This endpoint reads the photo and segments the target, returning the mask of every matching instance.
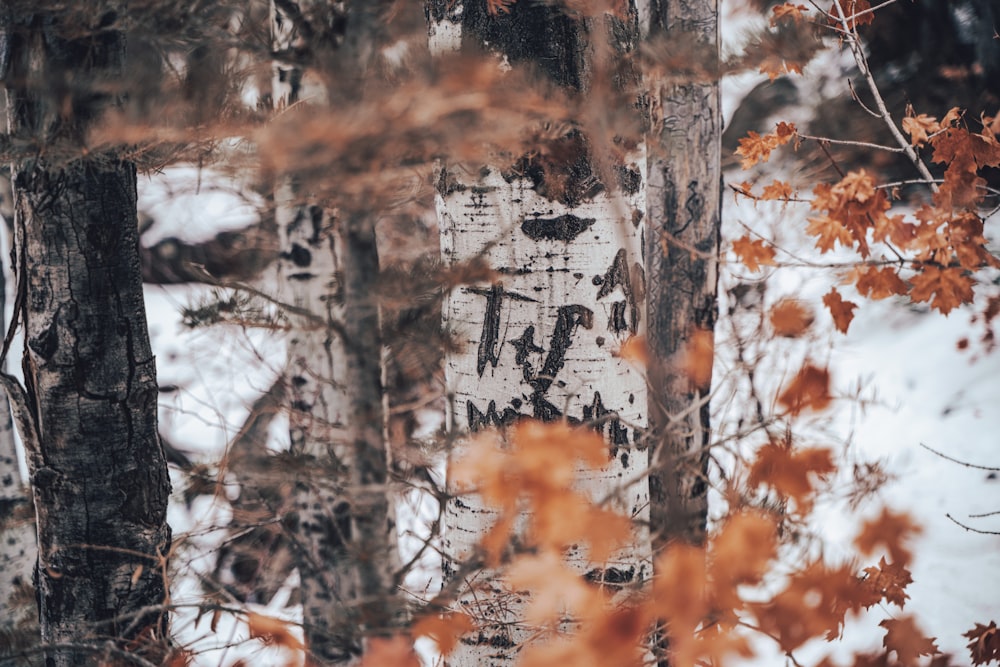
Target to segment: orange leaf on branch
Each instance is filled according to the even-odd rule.
[[[856,282],[856,288],[861,295],[876,300],[884,299],[894,295],[904,295],[909,291],[909,287],[899,276],[895,269],[889,268],[879,268],[869,265],[866,269],[858,268],[853,272],[853,278]]]
[[[752,489],[762,484],[772,487],[778,494],[794,501],[798,509],[804,514],[811,510],[812,498],[815,488],[814,479],[822,479],[836,470],[830,450],[821,448],[794,449],[784,444],[772,442],[760,448],[748,475],[748,484]]]
[[[843,11],[844,17],[847,21],[849,29],[854,30],[857,26],[871,24],[874,20],[874,12],[868,11],[872,8],[869,0],[837,0],[829,11],[830,17],[830,24],[837,27],[842,27],[841,16],[840,12]]]
[[[796,128],[793,123],[779,122],[774,133],[761,135],[753,131],[748,132],[747,136],[739,140],[739,146],[735,152],[743,157],[741,168],[745,170],[760,162],[767,162],[771,152],[780,146],[788,143],[796,135]]]
[[[859,580],[847,566],[829,567],[821,561],[815,561],[802,570],[791,575],[786,588],[768,602],[751,605],[758,623],[765,632],[776,638],[784,651],[793,651],[812,639],[822,637],[832,641],[838,637],[848,611],[859,612],[864,606],[865,592]]]
[[[248,612],[247,617],[248,631],[251,638],[260,639],[266,643],[275,645],[294,650],[303,650],[305,646],[293,628],[292,624],[288,621],[252,612]]]
[[[775,180],[763,188],[760,200],[789,200],[794,194],[791,184],[779,180]]]
[[[806,363],[800,370],[778,398],[779,403],[793,415],[797,415],[804,410],[820,411],[828,407],[833,400],[829,393],[830,377],[828,370]]]
[[[699,388],[706,388],[711,381],[714,358],[714,331],[703,329],[694,329],[691,334],[679,356],[678,366],[681,373],[688,377],[694,387]]]
[[[769,318],[776,335],[784,337],[797,337],[805,333],[814,321],[814,316],[812,312],[801,304],[798,300],[785,298],[781,300],[772,307],[769,314]]]
[[[769,564],[777,555],[777,526],[774,519],[761,513],[752,511],[742,511],[729,518],[711,541],[709,580],[711,596],[720,613],[726,614],[742,605],[737,588],[740,584],[758,584],[769,569]]]
[[[986,664],[995,660],[1000,662],[1000,632],[995,621],[991,621],[988,626],[976,622],[975,628],[962,635],[971,640],[967,647],[970,651],[973,664],[977,665]]]
[[[900,661],[905,665],[915,665],[920,656],[933,655],[939,652],[933,638],[926,637],[918,627],[912,616],[905,616],[898,619],[887,619],[878,624],[886,629],[887,633],[883,640],[883,646],[889,651],[895,651]]]
[[[921,272],[911,278],[912,288],[909,295],[914,302],[930,302],[931,307],[946,315],[953,309],[960,305],[973,302],[973,280],[962,268],[940,268],[936,266],[924,266]]]
[[[904,131],[911,136],[911,146],[920,146],[928,141],[928,135],[936,133],[941,129],[941,125],[932,117],[926,114],[920,114],[915,116],[908,116],[903,119],[901,124]]]
[[[442,614],[429,614],[419,619],[411,629],[411,636],[416,637],[427,637],[433,640],[437,645],[439,652],[443,655],[449,654],[458,643],[461,637],[475,629],[475,623],[471,617],[466,614],[458,612],[449,612]]]
[[[772,16],[770,20],[771,26],[775,26],[780,21],[786,19],[791,19],[797,21],[804,19],[803,13],[808,11],[808,7],[802,4],[797,5],[789,2],[786,2],[780,5],[777,5],[772,8]]]
[[[882,513],[876,518],[865,522],[859,535],[855,538],[854,543],[861,553],[865,555],[873,554],[876,550],[883,549],[889,553],[893,564],[904,566],[910,562],[912,554],[907,544],[911,538],[921,532],[920,527],[912,521],[911,517],[905,513],[897,513],[883,507]]]
[[[911,574],[901,563],[887,563],[883,556],[877,566],[868,567],[864,571],[867,576],[865,580],[866,587],[874,594],[875,598],[864,606],[869,607],[877,603],[879,599],[883,598],[888,602],[903,608],[909,596],[905,592],[906,586],[913,582]]]
[[[934,196],[934,203],[943,209],[966,208],[973,207],[983,198],[986,181],[977,174],[983,167],[1000,167],[1000,142],[990,132],[972,133],[962,127],[952,127],[934,137],[931,142],[934,149],[932,161],[936,163],[944,163],[948,165],[944,175],[944,182]]]
[[[413,648],[410,638],[403,635],[398,635],[391,638],[383,638],[375,637],[369,640],[367,648],[358,667],[420,667],[420,662]]]
[[[840,293],[835,288],[831,288],[831,291],[823,297],[823,303],[826,305],[832,316],[836,327],[840,332],[846,334],[850,324],[854,317],[853,311],[857,308],[857,304],[853,302],[844,300]]]
[[[767,245],[763,240],[757,239],[751,239],[748,234],[733,242],[732,248],[735,254],[739,257],[740,261],[752,271],[759,271],[762,265],[772,266],[776,266],[775,258],[776,252],[773,247]]]
[[[853,242],[853,238],[849,230],[839,221],[827,215],[808,218],[807,234],[818,237],[815,246],[823,253],[831,251],[838,242],[844,247],[850,247]]]

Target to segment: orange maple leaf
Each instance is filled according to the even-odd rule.
[[[925,655],[932,655],[939,652],[933,638],[926,637],[918,627],[913,616],[905,616],[900,618],[883,620],[879,625],[887,630],[886,635],[883,640],[883,646],[889,651],[895,651],[900,661],[905,665],[914,665],[919,657]]]
[[[520,555],[509,568],[509,581],[514,590],[527,590],[533,593],[524,614],[526,621],[541,624],[556,622],[567,612],[578,618],[599,611],[604,603],[599,589],[588,584],[585,579],[567,566],[559,552],[546,551],[536,555]]]
[[[789,2],[786,2],[780,5],[777,5],[772,8],[772,15],[770,23],[773,27],[780,21],[784,19],[790,19],[797,21],[804,19],[803,12],[808,11],[808,7],[804,5],[796,5]]]
[[[854,543],[862,554],[869,555],[881,547],[888,551],[893,563],[904,566],[910,562],[912,553],[908,547],[908,543],[911,537],[921,532],[920,527],[914,523],[909,515],[905,513],[897,513],[883,507],[882,513],[876,518],[865,522],[859,535],[855,538]]]
[[[247,617],[247,624],[250,637],[260,639],[266,643],[276,645],[295,650],[303,650],[305,646],[293,628],[293,624],[288,621],[252,612],[248,612]]]
[[[804,410],[820,411],[824,409],[833,401],[829,393],[830,377],[828,369],[822,369],[807,362],[800,370],[778,398],[779,403],[795,416]]]
[[[1000,632],[995,621],[991,621],[988,626],[976,622],[975,628],[962,635],[971,640],[967,647],[970,651],[972,660],[974,665],[986,664],[995,660],[1000,662]]]
[[[860,611],[865,594],[858,579],[848,567],[829,567],[821,561],[814,561],[800,571],[791,575],[785,589],[768,602],[752,605],[759,624],[768,634],[776,638],[784,650],[791,652],[811,639],[824,636],[829,640],[837,639],[847,611]]]
[[[984,167],[993,167],[1000,166],[1000,142],[990,133],[972,133],[962,127],[951,127],[937,135],[931,141],[934,148],[932,160],[938,163],[944,163],[948,165],[944,175],[944,182],[934,196],[934,203],[943,208],[964,208],[973,206],[983,197],[985,180],[978,175],[978,171]]]
[[[814,320],[814,315],[810,310],[803,306],[801,302],[795,299],[786,298],[781,300],[772,307],[769,314],[769,318],[776,335],[784,337],[797,337],[804,333],[810,327]]]
[[[427,637],[435,641],[441,654],[446,655],[450,653],[458,643],[462,636],[474,630],[476,626],[472,618],[466,614],[458,612],[450,612],[441,614],[429,614],[419,619],[411,629],[411,636],[416,637]]]
[[[744,510],[730,517],[711,541],[711,570],[716,589],[715,593],[717,597],[726,597],[725,589],[740,584],[755,584],[768,572],[768,564],[776,557],[777,541],[777,527],[773,519],[759,512]],[[735,591],[729,590],[729,596],[735,595]]]
[[[796,135],[796,128],[793,123],[781,122],[776,126],[776,131],[772,134],[761,135],[754,131],[749,131],[746,137],[739,139],[739,146],[735,152],[744,158],[741,163],[741,168],[745,170],[760,162],[767,162],[771,152],[778,147],[788,143]]]
[[[815,487],[813,479],[825,477],[836,470],[830,450],[821,448],[794,449],[781,443],[772,442],[760,448],[748,476],[748,484],[752,489],[763,483],[771,487],[779,494],[794,501],[798,509],[804,514],[811,510],[811,498]]]
[[[953,309],[959,305],[972,302],[974,281],[962,268],[941,268],[934,266],[924,266],[921,272],[911,278],[912,288],[909,295],[914,302],[930,302],[931,307],[946,315]]]
[[[818,237],[815,246],[823,253],[831,251],[837,242],[846,247],[852,246],[853,238],[849,230],[839,221],[827,215],[816,217],[808,218],[807,234]]]
[[[705,549],[697,546],[680,543],[671,543],[656,560],[652,602],[659,617],[669,620],[672,627],[680,627],[682,633],[686,630],[694,630],[701,622],[708,610],[707,585],[707,565]]]
[[[869,607],[878,602],[879,598],[884,598],[888,602],[903,608],[908,597],[905,591],[906,586],[913,582],[911,574],[901,563],[887,563],[883,555],[878,566],[867,567],[864,571],[866,575],[865,584],[876,596],[873,602],[864,606]]]
[[[367,648],[358,667],[420,667],[420,662],[413,648],[411,639],[404,635],[398,635],[390,638],[383,638],[375,637],[369,640]]]
[[[789,183],[778,180],[776,180],[764,187],[760,199],[763,200],[789,200],[794,194],[793,188]]]
[[[941,126],[936,119],[926,114],[920,114],[915,116],[908,116],[903,119],[901,124],[903,130],[909,134],[911,138],[911,145],[916,146],[922,145],[928,141],[928,135],[938,132],[941,128]]]
[[[714,359],[714,335],[711,330],[701,329],[695,329],[691,333],[679,356],[678,365],[680,371],[688,377],[694,387],[699,388],[709,387],[711,381]]]
[[[829,310],[833,318],[836,328],[842,333],[846,333],[850,324],[854,317],[853,311],[857,308],[857,304],[853,302],[844,300],[839,292],[835,288],[831,288],[831,291],[823,297],[823,302]]]
[[[740,261],[752,271],[758,271],[762,265],[776,266],[775,258],[776,252],[773,247],[766,245],[764,241],[759,239],[752,239],[748,234],[732,242],[732,248],[735,254],[739,257]]]
[[[909,289],[907,285],[899,276],[895,269],[889,268],[878,268],[874,266],[868,266],[866,270],[859,267],[855,272],[856,288],[861,295],[877,300],[887,298],[894,295],[902,295],[907,293]]]
[[[829,11],[830,19],[830,23],[835,26],[841,27],[840,10],[842,9],[848,25],[849,29],[853,30],[858,26],[872,23],[874,19],[874,12],[868,11],[872,8],[869,0],[843,0],[839,2],[840,8],[838,8],[838,4],[832,5]]]

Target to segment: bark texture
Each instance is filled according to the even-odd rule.
[[[437,200],[443,257],[448,264],[482,258],[502,277],[493,283],[469,285],[451,290],[444,306],[444,323],[461,345],[445,361],[446,391],[450,400],[449,424],[457,434],[507,426],[523,418],[590,423],[608,442],[608,465],[581,482],[582,490],[637,521],[632,542],[603,564],[589,562],[584,549],[571,547],[566,558],[584,577],[612,586],[639,586],[650,574],[647,483],[642,476],[648,463],[644,434],[647,421],[646,383],[642,371],[616,355],[627,338],[643,333],[645,325],[645,278],[642,263],[645,155],[641,147],[612,167],[618,183],[604,184],[595,169],[595,150],[581,129],[572,129],[538,152],[554,159],[521,158],[516,165],[482,167],[474,179],[467,167],[441,171]],[[549,3],[517,2],[507,14],[489,15],[484,2],[430,3],[432,46],[493,51],[509,64],[529,63],[555,83],[586,96],[591,33],[607,26],[582,20]],[[523,644],[536,632],[520,619],[526,596],[510,591],[495,572],[486,572],[465,583],[460,605],[480,626],[446,658],[451,666],[513,665]],[[446,578],[453,577],[498,516],[476,496],[462,496],[446,505],[443,545]]]
[[[14,166],[15,238],[20,301],[16,307],[25,326],[24,391],[6,376],[22,438],[27,448],[37,521],[39,554],[36,575],[42,635],[45,644],[99,644],[105,640],[163,640],[166,636],[166,615],[159,606],[167,601],[164,560],[170,546],[170,531],[165,519],[170,485],[164,456],[157,434],[157,386],[143,303],[136,209],[136,172],[133,165],[108,155],[85,156],[80,144],[89,123],[112,101],[104,91],[122,68],[125,51],[124,35],[112,27],[120,16],[111,8],[81,25],[79,16],[40,13],[12,16],[8,31],[11,59],[7,79],[11,125],[18,138],[35,143],[48,158],[24,159]],[[47,652],[47,665],[79,665],[91,657],[78,649],[60,648]]]
[[[37,642],[37,614],[32,583],[32,574],[37,556],[34,517],[29,488],[22,476],[15,444],[14,423],[6,390],[0,390],[0,656],[6,649],[13,650],[24,644]],[[0,312],[6,313],[7,269],[0,270]],[[7,185],[2,196],[5,204],[9,205],[9,179],[3,178]],[[13,209],[2,212],[7,220],[12,219]],[[7,131],[6,116],[0,120],[0,127]],[[0,100],[6,105],[6,91],[0,93]],[[6,371],[6,360],[0,363],[0,371]]]
[[[696,382],[682,372],[680,363],[695,335],[712,336],[717,315],[718,254],[720,241],[721,187],[720,149],[721,121],[718,82],[718,9],[716,0],[652,1],[649,35],[692,44],[692,75],[650,82],[653,114],[649,150],[647,197],[649,231],[646,249],[646,266],[648,278],[650,421],[654,465],[650,472],[651,520],[655,550],[660,550],[672,538],[698,543],[704,540],[707,517],[707,480],[710,373]]]
[[[37,615],[33,600],[32,575],[36,558],[34,513],[27,486],[23,483],[14,442],[14,427],[6,392],[0,390],[0,656],[3,656],[4,636],[20,635],[19,629],[32,625],[32,621]]]
[[[308,462],[298,481],[293,536],[297,546],[307,644],[315,658],[326,663],[349,663],[363,652],[365,634],[386,631],[391,624],[396,553],[395,524],[387,486],[387,452],[385,448],[380,327],[376,290],[378,258],[372,214],[335,210],[329,201],[308,203],[309,194],[290,177],[278,190],[277,215],[281,244],[279,267],[284,291],[304,314],[293,316],[294,325],[289,342],[289,390],[291,395],[292,449]],[[308,54],[307,65],[278,62],[274,89],[279,108],[303,100],[322,105],[356,92],[374,48],[375,3],[349,3],[340,9],[327,2],[276,3],[274,34],[278,54]],[[336,92],[325,83],[329,80],[336,84]]]

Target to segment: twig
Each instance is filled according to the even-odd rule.
[[[902,150],[923,177],[929,181],[933,181],[933,176],[927,167],[903,135],[890,114],[872,73],[860,42],[860,38],[856,31],[856,26],[852,29],[839,0],[834,0],[834,5],[843,29],[848,32],[847,40],[856,64],[865,80],[876,104],[878,110],[886,125]],[[932,183],[931,188],[934,193],[938,191],[938,187]]]
[[[949,514],[944,515],[952,521],[952,522],[968,531],[980,534],[989,535],[1000,535],[1000,531],[988,531],[977,529],[962,523],[954,518]]]
[[[966,467],[994,472],[1000,472],[1000,467],[991,467],[973,464],[951,457],[930,447],[923,443],[917,443],[922,447],[943,458]]]
[[[896,153],[904,153],[905,151],[901,148],[854,140],[843,140],[820,137],[798,133],[798,136],[803,139],[812,140],[819,142],[868,148],[886,151]]]

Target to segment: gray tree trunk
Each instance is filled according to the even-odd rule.
[[[102,15],[15,14],[8,25],[10,68],[6,73],[11,125],[17,137],[38,147],[14,166],[15,240],[20,299],[15,309],[25,326],[24,390],[5,375],[20,433],[27,447],[38,529],[39,554],[36,575],[43,643],[62,646],[46,653],[49,666],[77,665],[93,656],[68,644],[100,646],[107,640],[165,641],[167,632],[165,564],[171,532],[165,520],[170,485],[164,456],[157,434],[157,383],[146,323],[140,271],[136,206],[136,171],[134,165],[107,154],[85,154],[80,143],[88,125],[111,100],[105,91],[124,66],[124,34],[112,28],[122,16],[109,8]]]
[[[649,36],[691,44],[691,72],[678,72],[675,78],[649,81],[653,115],[649,147],[647,194],[648,229],[646,252],[650,403],[650,434],[653,443],[652,468],[650,472],[651,520],[655,552],[673,538],[700,544],[704,540],[707,518],[707,472],[709,433],[710,358],[701,360],[705,373],[694,379],[683,372],[683,359],[698,332],[711,337],[717,316],[718,255],[720,240],[721,189],[720,145],[721,121],[718,82],[718,0],[652,0]]]
[[[443,171],[438,186],[438,207],[443,259],[451,264],[481,257],[502,277],[493,283],[455,288],[444,305],[445,326],[458,338],[462,348],[446,356],[446,391],[451,400],[450,424],[460,433],[507,426],[524,417],[592,424],[608,441],[608,464],[580,485],[595,501],[611,499],[610,506],[637,521],[633,540],[605,563],[590,563],[580,548],[570,548],[566,559],[583,576],[606,585],[638,586],[649,576],[651,555],[646,527],[649,497],[644,474],[648,461],[644,437],[647,415],[646,381],[641,370],[616,354],[626,340],[645,331],[643,251],[645,154],[641,146],[611,168],[618,183],[602,183],[595,165],[609,147],[592,145],[583,128],[563,134],[538,152],[559,156],[544,164],[525,157],[522,164],[484,166],[475,181],[459,168]],[[585,95],[591,75],[589,56],[597,31],[607,31],[607,24],[574,19],[557,6],[523,0],[510,7],[510,13],[490,16],[483,1],[452,2],[430,2],[432,49],[447,50],[461,46],[492,51],[512,65],[529,63],[574,94]],[[464,640],[447,659],[454,666],[513,665],[522,646],[536,630],[525,625],[521,616],[526,596],[508,591],[493,571],[467,582],[459,604],[479,623],[479,631]],[[495,510],[475,497],[464,496],[445,507],[445,577],[452,576],[498,517]],[[618,26],[627,35],[631,26]]]
[[[329,199],[309,203],[309,184],[299,185],[292,176],[281,185],[276,203],[281,246],[279,274],[285,296],[307,315],[292,315],[288,370],[293,451],[311,462],[297,481],[294,536],[297,547],[307,645],[315,658],[325,663],[352,663],[363,651],[365,634],[387,632],[393,615],[393,577],[397,563],[394,513],[388,490],[388,462],[384,434],[380,323],[376,289],[378,258],[372,212],[355,211],[349,204],[334,211]],[[373,43],[375,1],[348,3],[344,35],[328,35],[334,14],[345,9],[325,0],[295,3],[275,2],[274,37],[278,53],[312,53],[308,66],[278,63],[273,90],[278,108],[287,108],[301,100],[315,107],[338,100],[349,101],[363,75]]]

